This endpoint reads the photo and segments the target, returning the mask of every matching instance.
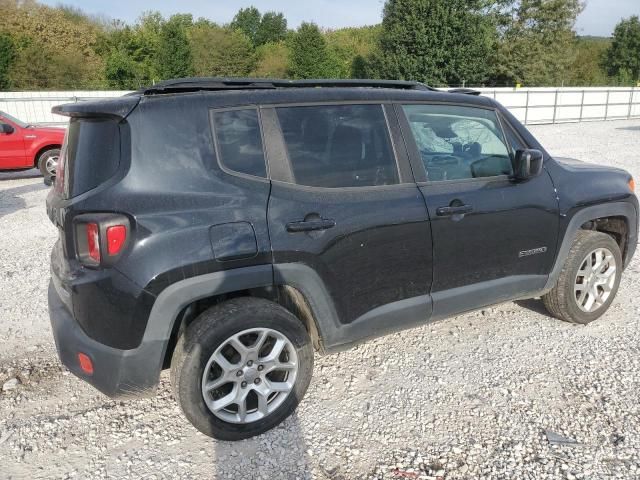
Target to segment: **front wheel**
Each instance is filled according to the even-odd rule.
[[[578,232],[555,287],[542,297],[545,307],[555,317],[568,322],[583,324],[587,324],[596,320],[606,312],[616,295],[620,282],[623,264],[620,248],[614,239],[610,236],[601,232],[582,230]]]
[[[309,335],[299,319],[282,307],[270,301],[254,298],[238,298],[219,304],[203,312],[187,329],[178,342],[172,358],[171,378],[174,394],[188,420],[199,430],[206,435],[223,440],[239,440],[258,435],[278,425],[292,413],[306,392],[313,371],[313,350]]]
[[[52,149],[44,152],[39,156],[37,162],[37,166],[45,179],[50,181],[56,174],[56,170],[58,163],[60,155],[60,149]]]

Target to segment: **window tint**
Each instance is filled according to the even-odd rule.
[[[225,167],[236,172],[266,178],[266,168],[260,128],[258,118],[258,113],[256,109],[244,109],[212,113],[219,162]]]
[[[430,181],[453,180],[486,177],[512,174],[512,167],[509,152],[504,140],[495,112],[479,108],[436,105],[405,105],[404,109]]]
[[[276,109],[287,149],[295,182],[302,185],[329,188],[388,185],[398,183],[398,173],[383,110],[381,105],[344,105],[330,106],[284,107]]]
[[[120,163],[120,132],[118,124],[115,120],[106,118],[86,119],[72,118],[69,124],[64,145],[61,152],[61,170],[63,170],[60,187],[64,190],[64,195],[68,198],[74,197],[94,188],[110,178],[116,173]]]

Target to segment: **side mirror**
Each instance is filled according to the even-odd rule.
[[[515,152],[514,167],[514,178],[517,180],[526,180],[537,176],[541,174],[543,166],[543,154],[541,151],[533,149],[528,149],[526,150],[519,150]]]
[[[12,134],[15,130],[14,129],[11,125],[2,123],[0,123],[0,133],[8,134]]]

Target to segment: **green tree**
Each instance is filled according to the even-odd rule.
[[[290,52],[288,73],[290,77],[298,79],[327,78],[334,78],[339,72],[337,61],[332,56],[322,33],[316,24],[312,23],[302,23],[296,32],[288,39]]]
[[[67,9],[50,7],[31,1],[0,0],[0,28],[12,38],[15,49],[15,58],[9,71],[9,77],[15,89],[54,88],[96,88],[104,85],[104,62],[96,51],[98,35],[103,26],[83,15],[71,15]],[[33,82],[29,76],[33,74]]]
[[[576,19],[582,8],[581,0],[522,0],[513,3],[507,8],[500,34],[500,40],[495,54],[492,58],[493,68],[493,83],[500,85],[518,83],[529,86],[550,85],[561,85],[570,77],[569,68],[575,60],[575,35],[573,28]]]
[[[199,23],[191,29],[189,36],[193,58],[194,73],[199,76],[247,76],[255,69],[256,61],[250,40],[240,30],[233,30],[208,23]]]
[[[240,9],[234,17],[229,26],[233,29],[242,31],[249,39],[252,45],[256,45],[256,42],[261,22],[262,17],[258,9],[252,6],[252,7]]]
[[[109,88],[124,89],[128,89],[141,87],[138,83],[139,79],[139,66],[125,49],[115,49],[110,52],[106,59],[105,66],[105,75]]]
[[[276,43],[267,43],[256,48],[257,64],[255,69],[252,73],[252,76],[264,78],[285,78],[288,73],[287,69],[289,61],[289,49],[285,41]]]
[[[11,84],[9,78],[10,69],[12,66],[16,58],[16,49],[12,38],[8,34],[0,33],[0,90],[6,90],[10,88]]]
[[[389,0],[385,3],[380,42],[380,52],[371,59],[372,75],[388,78],[422,81],[434,85],[457,85],[463,83],[482,83],[489,73],[487,60],[492,48],[495,30],[489,16],[482,10],[484,2],[477,0]]]
[[[369,57],[376,50],[382,28],[378,25],[372,26],[345,28],[326,32],[325,36],[328,45],[338,65],[338,76],[342,78],[361,78],[365,73],[365,58]]]
[[[187,34],[187,30],[193,23],[191,15],[174,15],[161,26],[157,56],[157,61],[158,73],[162,79],[185,77],[193,75],[193,68],[191,48]]]
[[[603,59],[611,43],[610,39],[606,38],[592,37],[578,37],[576,40],[575,49],[576,53],[574,61],[568,69],[568,73],[565,85],[572,86],[605,86],[612,82],[602,64]]]
[[[104,88],[104,80],[95,78],[91,65],[86,63],[81,55],[65,51],[58,51],[43,43],[27,39],[20,50],[10,73],[10,80],[14,87],[23,90],[42,90],[61,89],[66,90],[82,88]]]
[[[622,20],[615,28],[611,45],[606,54],[604,63],[608,71],[609,75],[616,77],[619,81],[626,83],[632,81],[640,81],[640,18],[637,16],[633,16],[628,19]]]
[[[287,21],[282,13],[272,12],[267,12],[262,16],[255,38],[255,45],[258,46],[268,43],[276,43],[284,40],[287,34]]]

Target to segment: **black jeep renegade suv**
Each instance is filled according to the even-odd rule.
[[[154,392],[162,368],[170,368],[175,396],[189,420],[204,434],[223,439],[244,439],[276,426],[292,412],[305,393],[312,374],[314,350],[328,354],[371,338],[503,301],[541,296],[550,313],[563,320],[584,324],[598,319],[613,302],[624,267],[629,264],[638,240],[638,205],[631,176],[624,171],[552,157],[502,105],[469,91],[441,92],[417,83],[382,81],[295,81],[210,78],[173,80],[117,99],[57,106],[53,112],[71,117],[55,184],[47,200],[47,212],[60,233],[51,257],[50,315],[60,359],[71,371],[109,396],[136,395]]]

